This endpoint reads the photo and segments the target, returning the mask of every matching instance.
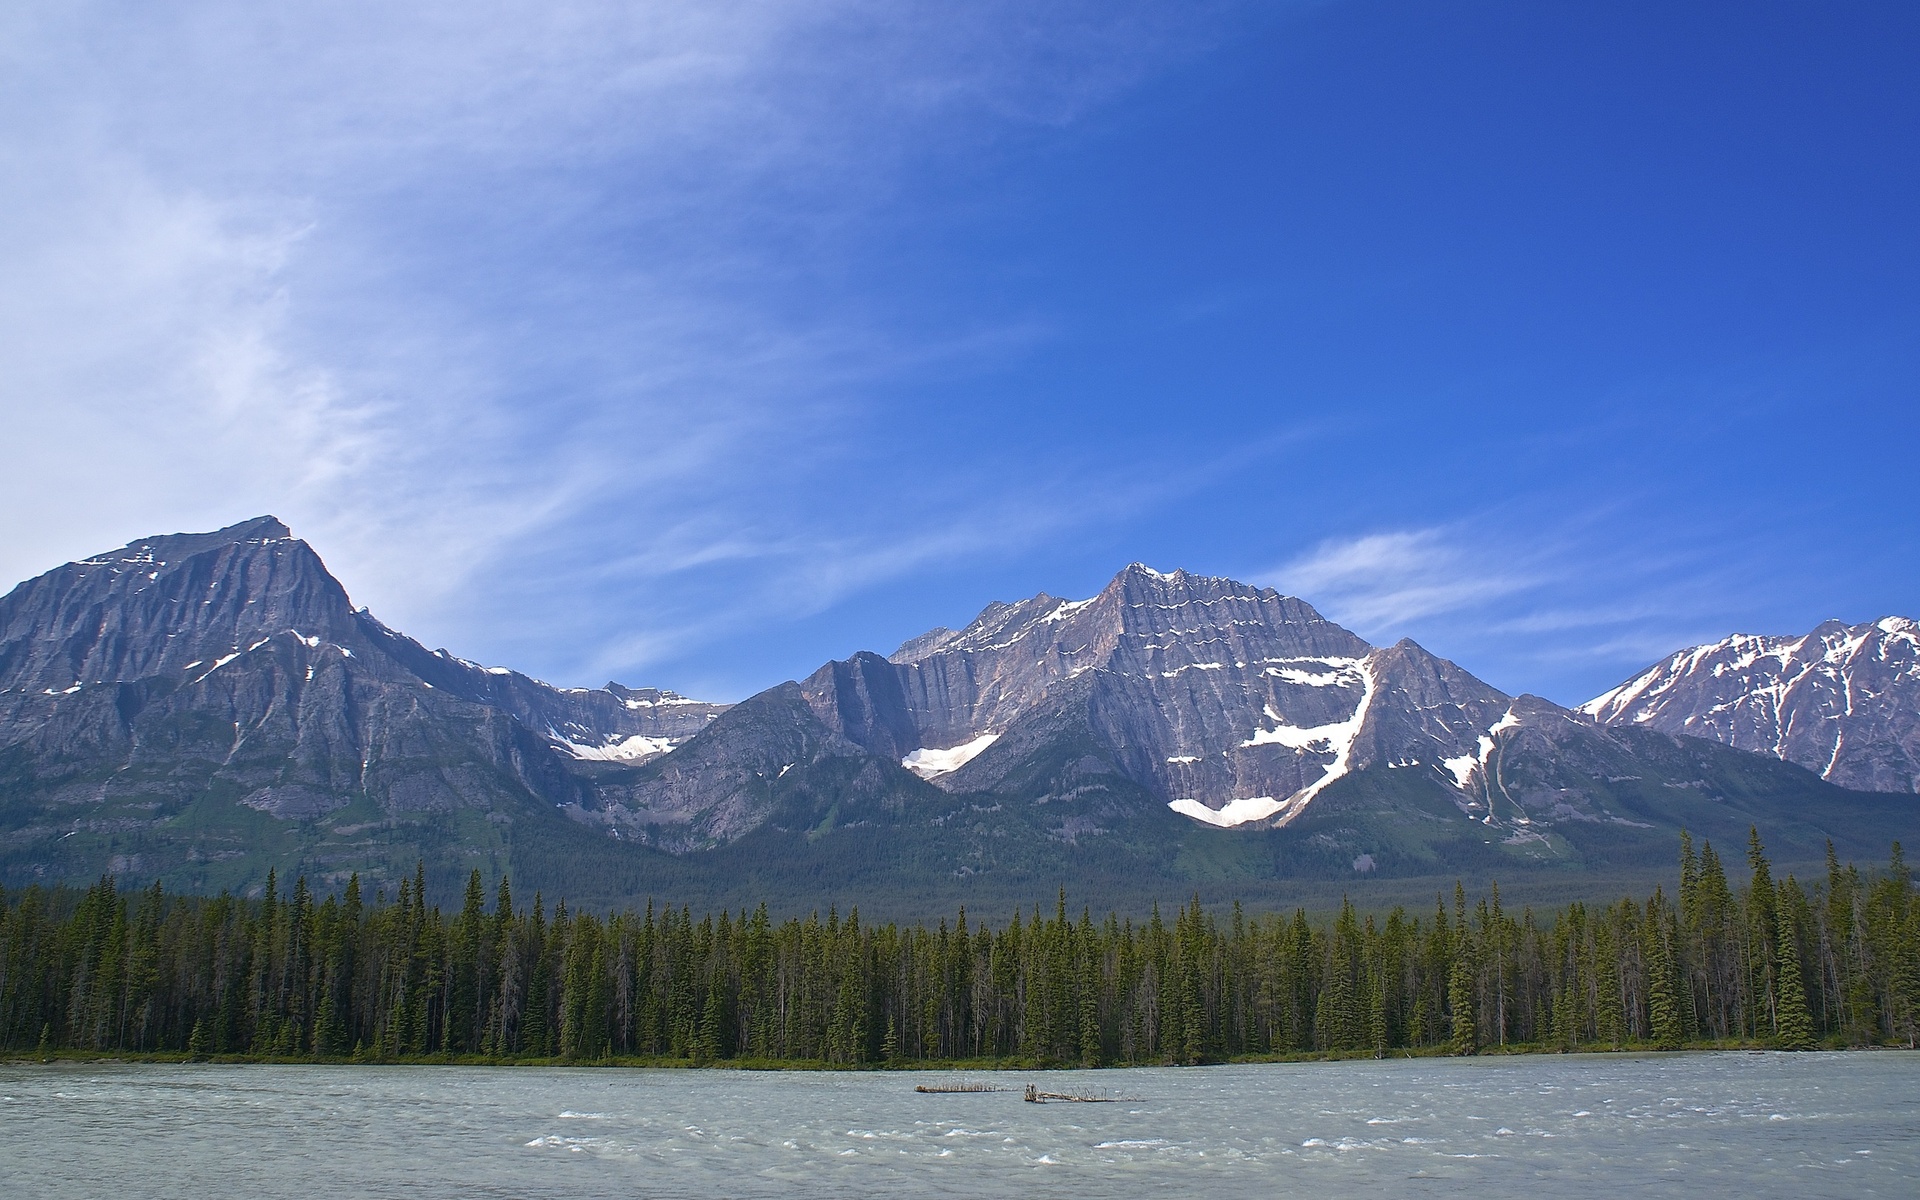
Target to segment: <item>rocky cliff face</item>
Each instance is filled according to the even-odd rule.
[[[1833,620],[1800,637],[1735,635],[1720,642],[1682,650],[1582,706],[1581,711],[1599,722],[1706,738],[1796,763],[1841,786],[1864,791],[1920,792],[1920,625],[1906,618],[1892,617],[1851,627]]]
[[[1755,823],[1790,829],[1802,848],[1847,831],[1820,815],[1838,812],[1876,837],[1913,813],[1863,807],[1794,765],[1659,729],[1690,684],[1748,670],[1732,699],[1699,700],[1707,716],[1744,711],[1739,696],[1774,695],[1785,747],[1817,716],[1846,730],[1806,753],[1869,766],[1868,780],[1911,780],[1912,625],[1891,621],[1781,646],[1736,646],[1717,674],[1705,655],[1595,703],[1603,721],[1527,696],[1509,696],[1409,641],[1375,648],[1294,598],[1224,579],[1129,566],[1092,598],[992,604],[964,630],[933,630],[887,657],[863,652],[728,708],[645,688],[562,689],[426,648],[356,609],[311,548],[270,517],[209,534],[156,538],[54,570],[0,598],[0,873],[8,879],[86,879],[104,870],[205,890],[258,885],[270,865],[328,882],[409,874],[420,858],[453,886],[473,867],[562,886],[585,870],[620,896],[668,882],[779,879],[803,892],[823,870],[845,877],[1058,880],[1278,879],[1290,871],[1448,871],[1474,861],[1490,870],[1669,855],[1679,825],[1727,838]],[[1881,750],[1856,760],[1856,717],[1880,711]],[[1750,674],[1763,659],[1797,671],[1786,683]]]
[[[416,816],[468,814],[497,833],[519,812],[573,802],[592,787],[577,771],[581,760],[645,760],[689,739],[723,709],[656,691],[555,689],[504,669],[486,669],[419,646],[355,608],[312,549],[269,516],[213,533],[153,538],[53,570],[0,598],[0,778],[4,783],[4,858],[47,871],[86,849],[112,848],[125,871],[174,855],[211,864],[249,857],[260,840],[246,813],[305,827],[317,865],[363,863],[381,838]]]
[[[991,605],[963,631],[936,630],[910,641],[885,660],[869,653],[826,665],[799,686],[821,724],[854,749],[896,762],[952,794],[1017,794],[1030,803],[1060,805],[1098,794],[1097,820],[1119,820],[1146,796],[1199,823],[1222,827],[1284,827],[1296,821],[1334,787],[1444,797],[1460,817],[1544,843],[1556,823],[1633,824],[1644,828],[1640,785],[1717,790],[1705,774],[1734,770],[1726,761],[1703,768],[1670,738],[1629,735],[1536,697],[1507,695],[1409,641],[1378,648],[1322,617],[1304,601],[1224,579],[1154,571],[1136,563],[1091,599],[1073,601],[1047,596]]]
[[[346,595],[315,554],[274,517],[263,517],[213,533],[157,537],[62,566],[0,597],[0,686],[8,694],[70,695],[88,686],[155,677],[211,664],[273,634],[289,630],[341,645],[356,637],[356,622]]]
[[[1480,739],[1497,736],[1512,699],[1410,642],[1379,650],[1320,615],[1304,601],[1226,579],[1156,571],[1135,563],[1090,600],[1070,601],[1046,595],[988,607],[966,630],[936,630],[904,645],[885,662],[870,654],[824,667],[801,686],[822,721],[872,753],[887,755],[951,791],[993,788],[1015,766],[1037,729],[1060,726],[1063,708],[1107,749],[1120,773],[1195,820],[1225,826],[1290,820],[1332,783],[1370,765],[1423,766],[1464,789],[1479,760]]]

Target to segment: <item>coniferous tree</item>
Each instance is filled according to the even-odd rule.
[[[1778,958],[1778,1000],[1777,1041],[1784,1050],[1808,1050],[1814,1047],[1813,1028],[1803,985],[1799,954],[1793,928],[1791,909],[1789,903],[1779,902],[1774,909],[1779,924],[1776,935]]]
[[[1474,975],[1463,933],[1453,955],[1448,978],[1448,1002],[1452,1017],[1452,1052],[1456,1055],[1471,1055],[1477,1052],[1478,1038],[1474,991]]]
[[[598,916],[536,901],[518,912],[503,878],[490,913],[470,876],[464,905],[449,918],[427,901],[422,868],[367,906],[355,878],[337,895],[273,879],[258,898],[174,896],[155,886],[124,890],[110,877],[74,894],[33,888],[0,892],[0,1049],[381,1059],[469,1054],[602,1060],[630,1056],[721,1062],[736,1055],[857,1065],[971,1055],[1049,1063],[1182,1063],[1303,1050],[1381,1054],[1431,1045],[1471,1054],[1501,1038],[1529,1048],[1676,1046],[1728,1038],[1779,1045],[1912,1043],[1920,988],[1920,909],[1898,849],[1884,871],[1861,872],[1832,856],[1810,892],[1791,875],[1775,881],[1756,836],[1749,847],[1754,881],[1733,893],[1711,843],[1683,843],[1679,894],[1515,917],[1491,897],[1470,909],[1462,887],[1427,920],[1342,909],[1328,925],[1235,910],[1225,922],[1191,901],[1167,923],[1156,910],[1145,924],[1035,909],[996,929],[962,917],[931,930],[828,916],[775,920],[764,910],[695,918],[686,906]]]
[[[1683,1025],[1679,1007],[1671,942],[1663,933],[1657,912],[1648,922],[1649,957],[1648,972],[1649,1021],[1653,1043],[1657,1048],[1669,1050],[1681,1048]]]

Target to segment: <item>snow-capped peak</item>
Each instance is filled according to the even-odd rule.
[[[1831,620],[1800,636],[1739,635],[1679,651],[1579,708],[1601,723],[1642,725],[1666,732],[1709,738],[1792,761],[1844,786],[1877,791],[1920,791],[1920,627],[1910,618],[1891,616],[1852,626]]]

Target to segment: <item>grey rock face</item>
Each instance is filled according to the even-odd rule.
[[[1603,855],[1631,833],[1798,803],[1822,785],[1797,767],[1631,721],[1611,726],[1531,696],[1510,697],[1410,641],[1375,648],[1297,599],[1229,580],[1129,566],[1092,598],[991,604],[965,630],[933,630],[886,657],[862,652],[728,708],[645,688],[563,689],[426,648],[355,608],[313,551],[270,517],[214,533],[156,538],[54,570],[0,598],[0,870],[42,878],[87,878],[101,863],[136,858],[208,891],[249,877],[220,862],[291,863],[322,876],[432,855],[459,882],[470,859],[527,852],[563,876],[586,828],[676,854],[800,855],[842,829],[938,871],[1033,870],[1056,851],[1120,876],[1170,861],[1195,823],[1251,829],[1290,827],[1273,845],[1397,870],[1463,842],[1558,862],[1581,838]],[[1783,697],[1835,675],[1848,720],[1880,703],[1888,729],[1913,708],[1911,623],[1828,630]],[[1912,778],[1911,722],[1862,762]],[[1814,748],[1839,763],[1855,762],[1853,731]],[[1634,693],[1634,705],[1678,692],[1656,680]],[[1809,717],[1790,707],[1786,745]]]
[[[1226,579],[1155,571],[1135,563],[1089,600],[1068,601],[1043,594],[1015,604],[995,603],[963,631],[935,630],[904,645],[885,662],[870,654],[824,667],[801,685],[821,721],[868,752],[898,759],[952,792],[998,788],[1035,742],[1036,730],[1072,725],[1093,731],[1123,775],[1196,820],[1225,825],[1287,823],[1337,780],[1369,767],[1423,768],[1467,797],[1488,753],[1480,747],[1528,720],[1509,697],[1409,641],[1380,650],[1323,617],[1304,601]]]
[[[437,688],[504,711],[575,759],[638,764],[665,753],[698,733],[728,706],[690,699],[662,689],[633,689],[611,682],[601,688],[557,688],[505,667],[484,667],[453,656],[444,650],[428,651],[418,643],[385,627],[364,611],[356,614],[365,635],[404,670]]]
[[[896,805],[922,790],[939,795],[888,758],[870,753],[821,720],[802,688],[790,681],[737,704],[673,753],[635,768],[609,768],[596,774],[594,796],[570,813],[575,819],[602,826],[625,839],[679,853],[718,846],[755,831],[777,816],[783,801],[799,793],[823,794],[830,808]]]
[[[151,538],[55,569],[0,598],[0,688],[61,696],[91,685],[154,677],[214,661],[272,634],[293,629],[338,645],[354,637],[355,621],[345,593],[312,551],[275,518],[263,517],[216,532]]]
[[[1367,644],[1297,599],[1224,579],[1155,571],[1135,563],[1088,601],[1065,601],[1044,594],[1019,603],[990,605],[968,628],[949,637],[915,639],[892,656],[919,747],[940,749],[962,746],[1030,724],[1051,722],[1050,709],[1061,704],[1085,709],[1085,721],[1110,748],[1127,777],[1157,793],[1216,812],[1242,800],[1241,809],[1279,805],[1336,769],[1351,737],[1345,730],[1368,693]],[[932,777],[955,789],[983,785],[1012,750],[983,750],[977,768]]]
[[[1920,624],[1906,618],[1892,617],[1851,627],[1832,620],[1801,637],[1737,636],[1680,651],[1582,706],[1580,711],[1608,725],[1631,725],[1714,740],[1796,763],[1838,785],[1862,791],[1920,792]]]
[[[50,571],[0,598],[0,759],[4,759],[9,822],[4,852],[33,861],[35,845],[90,831],[104,837],[167,829],[191,806],[213,804],[196,828],[232,826],[236,808],[291,822],[316,822],[355,805],[361,829],[410,814],[497,811],[575,804],[593,791],[582,762],[635,762],[658,756],[702,730],[723,709],[652,689],[557,689],[501,668],[484,668],[423,647],[355,609],[314,551],[270,516],[214,533],[153,538]],[[245,846],[249,836],[229,827],[214,838]]]
[[[506,668],[487,668],[423,647],[352,607],[345,592],[312,549],[273,517],[262,517],[212,533],[156,537],[55,569],[0,596],[0,746],[55,715],[63,700],[94,687],[151,680],[193,685],[218,673],[247,672],[247,658],[281,638],[340,651],[359,671],[439,689],[461,699],[499,709],[577,756],[645,760],[692,736],[724,708],[653,689],[557,689]]]

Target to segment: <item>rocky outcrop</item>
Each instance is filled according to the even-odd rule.
[[[0,857],[38,872],[95,844],[139,843],[150,860],[171,853],[204,862],[249,855],[281,835],[249,828],[249,813],[299,827],[316,863],[362,861],[372,832],[425,815],[487,814],[466,829],[503,831],[518,815],[581,803],[594,795],[582,761],[645,761],[692,737],[724,709],[654,690],[553,688],[525,676],[427,650],[356,609],[313,550],[274,518],[264,517],[213,533],[157,537],[55,569],[0,598],[0,800],[6,819]]]
[[[1091,599],[1071,602],[1044,594],[1014,604],[992,604],[963,631],[937,630],[902,645],[884,665],[871,654],[824,667],[801,685],[817,713],[841,734],[874,754],[902,757],[949,791],[994,787],[1027,752],[1036,730],[1071,724],[1096,736],[1116,771],[1199,821],[1230,825],[1291,820],[1327,786],[1369,765],[1425,766],[1467,786],[1446,760],[1477,759],[1478,742],[1510,707],[1510,698],[1410,642],[1380,650],[1323,617],[1304,601],[1226,579],[1157,571],[1134,563]]]
[[[1598,722],[1705,738],[1796,763],[1841,786],[1863,791],[1920,792],[1920,625],[1906,618],[1892,617],[1854,627],[1830,620],[1802,637],[1736,635],[1720,642],[1679,651],[1580,708]]]

